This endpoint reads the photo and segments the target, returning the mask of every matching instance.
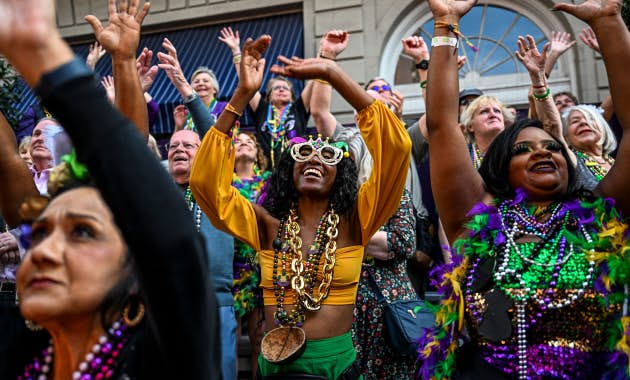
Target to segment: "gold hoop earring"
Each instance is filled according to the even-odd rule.
[[[131,320],[129,317],[129,313],[131,309],[131,302],[123,309],[123,313],[122,317],[125,324],[130,327],[134,327],[138,325],[142,320],[144,316],[145,312],[145,308],[143,302],[139,300],[138,303],[136,314]]]

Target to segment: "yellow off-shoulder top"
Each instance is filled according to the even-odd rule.
[[[357,200],[357,209],[361,232],[361,245],[341,247],[336,250],[336,261],[329,295],[322,304],[335,305],[354,304],[360,275],[364,249],[369,240],[390,217],[397,210],[404,186],[409,165],[411,142],[402,122],[382,102],[376,101],[358,113],[359,128],[373,159],[373,165],[370,177],[359,189]],[[257,221],[253,206],[231,185],[235,156],[231,138],[213,127],[205,136],[194,160],[190,180],[190,184],[194,197],[215,227],[230,234],[259,251],[261,270],[261,284],[265,305],[275,305],[272,277],[274,252],[270,250],[261,250]],[[285,293],[285,304],[295,304],[295,292],[291,290]]]

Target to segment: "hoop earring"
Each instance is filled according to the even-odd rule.
[[[138,302],[136,314],[131,320],[129,317],[129,313],[131,309],[131,302],[128,303],[123,310],[123,320],[126,325],[130,327],[134,327],[138,325],[142,320],[144,316],[145,312],[145,308],[143,303],[140,299]]]

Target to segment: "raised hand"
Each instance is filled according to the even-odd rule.
[[[579,35],[580,40],[586,44],[589,47],[595,51],[599,53],[601,53],[599,46],[599,43],[595,34],[592,28],[589,27],[582,30]]]
[[[301,79],[319,79],[328,80],[327,75],[330,67],[336,64],[334,61],[328,59],[318,58],[313,58],[303,59],[296,57],[288,58],[281,55],[276,59],[285,66],[282,66],[275,64],[271,67],[270,71],[276,74]]]
[[[544,45],[542,52],[538,51],[534,38],[530,34],[525,37],[520,36],[517,42],[518,50],[514,53],[529,72],[531,74],[544,73],[544,69],[551,43],[549,42]]]
[[[141,53],[136,60],[136,65],[139,77],[143,92],[147,92],[153,84],[158,72],[158,65],[151,65],[152,60],[153,56],[153,51],[145,47]]]
[[[576,44],[576,41],[572,39],[572,37],[569,33],[565,32],[558,32],[552,31],[551,45],[550,49],[550,53],[559,56],[561,55]]]
[[[120,0],[117,9],[116,4],[117,0],[109,0],[109,20],[108,25],[104,27],[99,19],[91,14],[84,18],[91,26],[98,41],[107,51],[112,57],[124,59],[134,59],[139,42],[141,25],[150,7],[150,3],[145,2],[141,8],[137,8],[140,0]]]
[[[622,5],[622,0],[588,0],[578,5],[566,3],[559,3],[554,6],[553,9],[563,11],[573,15],[585,22],[589,23],[603,17],[616,16],[620,14]]]
[[[174,108],[173,113],[173,117],[175,125],[175,130],[179,130],[183,129],[183,128],[186,123],[187,116],[189,112],[187,108],[183,105],[179,105]]]
[[[242,59],[240,65],[240,71],[238,88],[242,89],[249,93],[253,94],[257,92],[261,85],[264,73],[265,61],[263,57],[264,52],[266,51],[271,42],[271,37],[268,35],[264,35],[255,40],[248,38],[245,42],[242,53]]]
[[[97,42],[94,42],[89,48],[89,52],[86,58],[86,64],[93,70],[94,70],[97,63],[106,53],[105,49]]]
[[[231,27],[223,28],[220,32],[220,37],[217,38],[228,46],[234,55],[239,54],[241,50],[240,49],[240,38],[238,30],[233,31]]]
[[[404,97],[400,92],[396,90],[392,90],[392,94],[389,98],[389,103],[392,108],[393,108],[392,111],[400,118],[402,118]]]
[[[429,5],[435,19],[447,19],[451,21],[459,20],[462,17],[477,3],[477,0],[428,0]]]
[[[164,38],[162,46],[168,53],[158,52],[158,58],[159,62],[158,67],[164,71],[173,84],[184,97],[192,93],[192,87],[187,80],[184,74],[177,56],[177,50],[170,40]]]
[[[430,56],[429,52],[428,47],[423,38],[419,36],[412,36],[402,39],[403,53],[412,58],[416,63],[420,63],[423,60],[429,60]]]
[[[115,89],[114,80],[112,76],[106,76],[101,80],[101,84],[105,90],[108,99],[113,105],[115,102]]]
[[[458,56],[457,63],[457,67],[459,71],[467,62],[467,57],[463,55],[462,56]]]
[[[349,37],[347,31],[339,30],[331,30],[326,33],[320,40],[319,56],[331,59],[336,59],[338,55],[345,50],[348,44]]]
[[[19,248],[17,242],[15,238],[12,234],[8,232],[0,233],[0,264],[19,264],[20,260]]]

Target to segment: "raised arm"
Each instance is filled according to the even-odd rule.
[[[240,36],[238,30],[233,31],[231,27],[226,27],[228,28],[223,28],[220,32],[221,36],[217,38],[224,43],[231,50],[234,67],[237,74],[240,78],[241,63],[240,65],[242,55],[240,47]],[[262,95],[258,92],[253,95],[253,96],[249,102],[251,108],[255,113],[258,108],[259,103],[262,97]]]
[[[336,127],[337,121],[330,111],[332,92],[332,88],[330,84],[320,79],[314,79],[312,86],[312,92],[310,98],[310,111],[316,126],[318,132],[324,136],[329,137],[333,135]],[[339,30],[331,30],[321,37],[318,56],[335,61],[338,55],[347,47],[348,41],[348,32]]]
[[[630,198],[627,194],[630,190],[630,77],[627,73],[630,62],[630,34],[621,16],[622,0],[588,0],[580,5],[562,3],[556,4],[555,9],[565,11],[588,23],[596,35],[604,61],[607,72],[611,96],[615,106],[615,111],[624,130],[622,140],[620,141],[616,160],[612,168],[596,188],[595,192],[606,197],[615,198],[616,206],[625,216],[630,215]]]
[[[285,66],[273,65],[271,71],[277,74],[303,79],[321,78],[329,82],[358,112],[358,123],[359,129],[373,159],[372,170],[369,179],[360,187],[357,199],[357,207],[362,236],[362,244],[366,245],[373,235],[398,208],[409,166],[411,142],[401,120],[380,101],[374,101],[372,97],[333,61],[321,58],[301,59],[296,58],[290,59],[281,56],[277,58]]]
[[[261,238],[259,230],[264,233],[265,229],[260,229],[258,224],[262,224],[262,219],[268,215],[262,207],[253,204],[239,193],[231,184],[234,170],[235,154],[232,144],[232,139],[228,134],[235,122],[242,114],[251,98],[256,94],[261,85],[264,72],[265,60],[262,56],[271,42],[271,38],[265,34],[254,41],[248,39],[245,43],[240,64],[240,73],[238,85],[231,99],[211,130],[205,136],[195,157],[190,178],[190,186],[197,202],[214,226],[232,235],[257,250],[261,249]]]
[[[474,205],[482,200],[486,194],[482,179],[473,166],[464,137],[459,127],[458,116],[459,103],[458,99],[457,48],[448,45],[456,36],[445,25],[457,25],[464,14],[475,4],[474,0],[459,1],[453,0],[428,0],[437,26],[433,35],[438,38],[438,43],[433,43],[427,86],[427,124],[430,142],[429,146],[431,178],[432,189],[440,189],[433,193],[447,237],[451,243],[462,230],[467,219],[466,214]]]
[[[31,196],[39,195],[31,174],[26,165],[20,156],[15,141],[15,136],[11,127],[0,111],[0,210],[5,221],[9,227],[15,227],[20,221],[20,217],[18,213],[18,208],[25,198]]]
[[[98,18],[90,14],[84,18],[91,26],[98,41],[112,58],[112,65],[116,94],[115,98],[116,104],[123,114],[135,124],[138,131],[144,138],[148,140],[149,130],[148,115],[144,95],[137,71],[135,54],[139,43],[141,25],[150,7],[150,3],[144,3],[142,7],[138,8],[138,0],[132,0],[127,6],[127,1],[123,1],[117,11],[115,0],[109,0],[109,22],[105,28]]]
[[[111,210],[136,264],[151,316],[148,327],[159,332],[159,343],[150,347],[159,349],[159,356],[169,361],[163,364],[169,371],[163,375],[170,378],[217,378],[218,356],[214,354],[218,320],[213,295],[209,293],[210,285],[205,263],[204,244],[198,234],[180,193],[167,174],[146,147],[146,139],[139,136],[132,124],[110,105],[95,84],[92,73],[82,61],[76,59],[56,28],[53,0],[21,0],[0,3],[0,12],[3,22],[0,28],[0,51],[23,76],[30,86],[35,87],[45,106],[57,117],[73,140],[79,159],[86,164],[102,195]],[[128,5],[130,11],[138,6],[138,0],[120,1],[120,7]],[[164,280],[174,281],[175,285],[164,287]],[[110,1],[110,6],[116,7],[115,1]]]
[[[86,65],[94,71],[95,67],[98,62],[106,53],[105,49],[97,42],[95,42],[89,46],[89,52],[86,58]]]
[[[550,42],[550,46],[548,54],[548,58],[545,64],[544,69],[544,73],[547,78],[549,77],[553,68],[555,64],[562,54],[563,54],[576,44],[576,42],[569,33],[565,32],[558,32],[552,31],[552,37]]]
[[[538,50],[534,39],[530,34],[525,37],[520,36],[517,42],[518,48],[515,54],[529,73],[532,85],[532,97],[536,113],[543,124],[546,131],[562,142],[569,153],[573,166],[577,163],[575,154],[569,148],[564,138],[563,133],[562,120],[551,95],[551,90],[547,82],[545,74],[545,69],[549,56],[550,43],[545,44],[541,53]]]

